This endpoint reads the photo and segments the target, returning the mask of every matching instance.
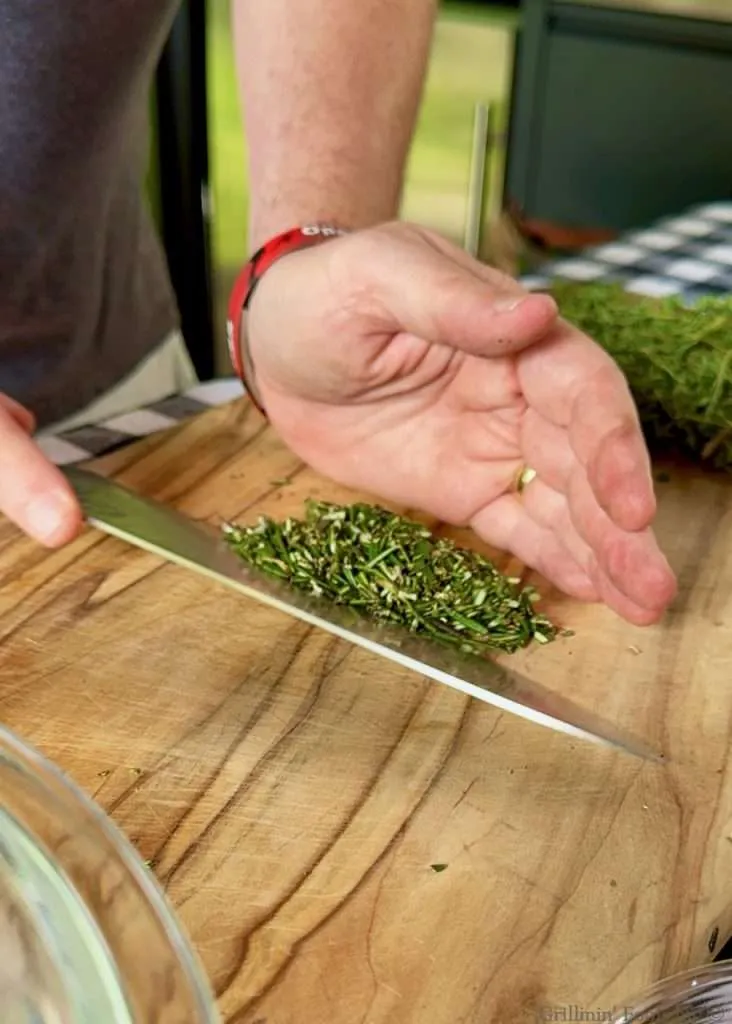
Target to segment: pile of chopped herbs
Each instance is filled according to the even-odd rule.
[[[732,471],[732,296],[703,298],[688,307],[677,296],[660,299],[646,298],[627,292],[620,283],[580,283],[557,281],[550,288],[564,318],[581,328],[612,355],[626,376],[638,409],[649,448],[656,453],[681,452],[703,465]]]
[[[351,607],[372,618],[394,624],[476,655],[491,650],[511,653],[535,641],[547,644],[561,631],[533,608],[538,595],[532,587],[519,588],[520,580],[506,576],[478,552],[460,547],[447,538],[435,538],[426,526],[366,502],[343,506],[322,501],[308,500],[305,519],[288,518],[281,522],[262,516],[254,526],[225,525],[224,534],[232,549],[247,563],[306,592]]]

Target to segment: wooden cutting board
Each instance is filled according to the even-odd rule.
[[[151,862],[203,960],[227,1024],[478,1024],[570,1019],[624,1004],[639,987],[680,968],[710,960],[732,929],[732,685],[732,484],[672,465],[660,489],[659,535],[681,582],[680,598],[661,626],[634,629],[603,608],[568,601],[537,579],[548,612],[577,635],[507,659],[546,684],[663,747],[672,763],[660,767],[547,731],[414,675],[194,574],[91,530],[62,552],[48,553],[0,522],[0,709],[4,723],[39,747],[93,795]],[[348,502],[358,497],[307,471],[244,402],[235,402],[99,462],[97,469],[209,522],[301,513],[308,495]]]

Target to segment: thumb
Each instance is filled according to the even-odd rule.
[[[6,396],[0,396],[0,511],[30,536],[48,547],[60,546],[73,538],[80,528],[82,517],[80,508],[71,487],[58,469],[48,461],[29,435],[33,422],[31,414]]]
[[[487,356],[503,356],[522,350],[543,338],[556,323],[558,316],[557,304],[549,295],[527,292],[512,278],[482,264],[456,249],[454,255],[447,246],[434,247],[428,239],[419,236],[407,240],[401,252],[393,244],[389,258],[380,261],[380,289],[389,312],[398,323],[400,329],[416,335],[431,343],[447,345],[474,355]]]

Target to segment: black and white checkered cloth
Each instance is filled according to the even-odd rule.
[[[689,305],[704,296],[732,293],[732,201],[721,201],[692,208],[680,216],[664,218],[648,228],[627,233],[614,242],[586,249],[578,256],[545,263],[540,273],[523,277],[522,282],[528,289],[541,289],[557,278],[585,282],[622,282],[628,291],[653,297],[677,296]],[[50,459],[58,464],[70,464],[106,454],[141,438],[169,428],[212,407],[226,403],[242,395],[242,385],[233,377],[202,383],[184,394],[171,397],[146,408],[126,413],[92,426],[80,427],[57,435],[40,437],[38,442]]]
[[[36,440],[49,459],[59,465],[72,464],[113,452],[143,438],[168,429],[211,408],[230,402],[243,394],[242,384],[235,378],[224,378],[199,384],[183,394],[172,396],[140,409],[124,413],[92,425],[78,427],[56,434],[39,435]]]
[[[689,305],[703,296],[732,293],[732,201],[697,206],[681,216],[664,218],[649,228],[626,233],[614,242],[584,249],[581,256],[548,262],[541,267],[541,273],[521,278],[526,287],[540,289],[556,278],[585,282],[622,282],[628,291],[657,298],[676,296]]]

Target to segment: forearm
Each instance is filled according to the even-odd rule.
[[[435,14],[435,0],[233,0],[234,36],[249,155],[250,208],[249,245],[254,248],[276,233],[297,224],[326,220],[357,229],[393,217],[398,213],[404,168],[420,103]]]

